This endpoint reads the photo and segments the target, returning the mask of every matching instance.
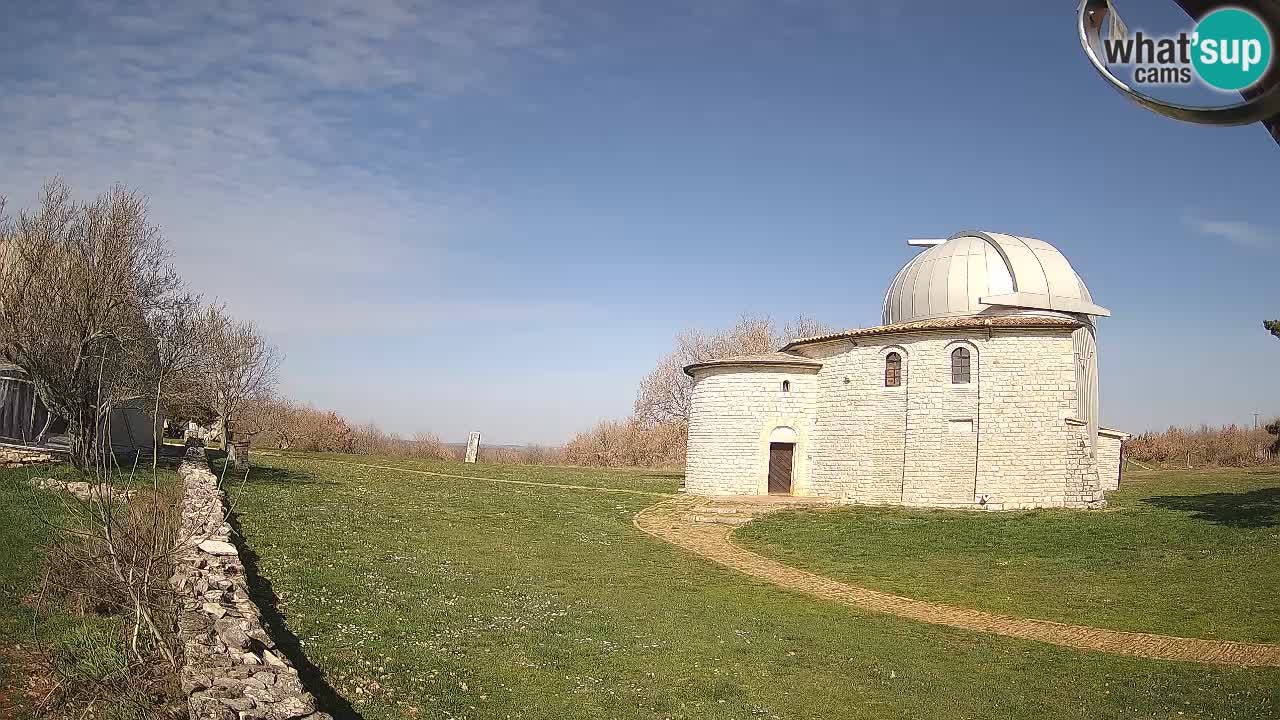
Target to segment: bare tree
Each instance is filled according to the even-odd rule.
[[[157,342],[149,321],[181,287],[158,228],[148,221],[145,198],[118,185],[89,204],[75,202],[67,185],[57,178],[46,183],[38,210],[20,212],[15,223],[5,215],[0,202],[0,356],[26,370],[46,407],[66,421],[72,462],[82,470],[92,466],[100,446],[99,437],[113,405],[149,396],[149,371],[157,367]]]
[[[282,357],[276,347],[268,343],[252,322],[235,320],[220,305],[210,305],[202,311],[197,323],[203,339],[204,367],[202,371],[205,401],[222,421],[221,442],[226,447],[228,431],[239,418],[239,413],[251,403],[271,399],[277,380],[277,374]]]
[[[760,354],[775,350],[791,340],[831,332],[828,328],[815,320],[802,316],[778,330],[770,318],[742,315],[734,326],[722,331],[710,333],[697,330],[687,330],[677,334],[675,347],[640,384],[634,409],[635,419],[648,426],[670,423],[687,423],[692,393],[692,380],[682,370],[691,364],[741,355]]]
[[[154,450],[152,456],[153,469],[158,464],[162,416],[185,415],[200,403],[200,378],[203,344],[198,322],[200,310],[199,298],[190,294],[182,294],[172,298],[155,309],[147,319],[151,334],[155,341],[155,350],[145,374],[152,384],[152,409]]]

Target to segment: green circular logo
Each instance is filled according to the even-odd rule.
[[[1193,38],[1192,62],[1200,78],[1209,85],[1220,90],[1233,91],[1245,89],[1257,82],[1269,67],[1272,55],[1272,39],[1264,23],[1254,13],[1238,8],[1224,8],[1206,15],[1196,26]]]

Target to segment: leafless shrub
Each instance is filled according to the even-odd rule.
[[[392,450],[391,454],[404,455],[411,457],[441,460],[462,460],[462,453],[460,449],[448,445],[433,433],[420,432],[416,434],[402,445]]]
[[[564,464],[561,448],[536,445],[528,445],[523,447],[489,446],[481,444],[476,459],[478,464],[501,465],[559,465]],[[465,455],[465,446],[445,446],[453,452],[449,459],[462,460]]]
[[[76,625],[60,648],[55,666],[62,679],[38,711],[44,712],[54,705],[85,709],[81,716],[94,715],[101,702],[139,718],[161,716],[156,703],[173,702],[176,697],[176,671],[181,650],[172,631],[176,612],[174,595],[168,583],[174,564],[174,555],[192,539],[179,537],[178,486],[162,478],[154,455],[152,461],[123,469],[100,458],[84,476],[91,488],[84,496],[53,491],[38,493],[35,505],[39,517],[55,530],[55,540],[47,548],[46,569],[37,604],[56,601],[68,610],[101,619]]]
[[[384,432],[376,423],[371,422],[366,424],[351,426],[346,441],[346,447],[344,451],[359,454],[385,454],[398,439]]]
[[[519,450],[515,448],[497,446],[481,447],[477,454],[477,462],[482,464],[509,465],[520,464],[521,457]]]
[[[683,465],[688,426],[678,422],[669,422],[647,426],[635,420],[613,421],[605,420],[590,429],[575,436],[564,448],[564,461],[569,464],[606,467],[678,467]]]
[[[312,406],[277,397],[264,397],[245,404],[237,424],[248,429],[247,433],[255,447],[325,452],[351,452],[358,443],[367,446],[378,442],[376,426],[365,426],[363,437],[357,440],[355,430],[342,417],[331,411],[322,411]]]
[[[1125,444],[1126,457],[1144,463],[1172,467],[1243,467],[1273,463],[1280,459],[1275,451],[1276,437],[1266,429],[1252,429],[1234,425],[1215,427],[1203,425],[1198,428],[1184,428],[1172,427],[1163,432],[1148,432],[1135,436]]]
[[[61,499],[66,506],[59,515],[67,519],[61,538],[49,549],[46,585],[52,597],[63,600],[71,609],[81,614],[113,615],[132,611],[133,594],[146,598],[148,607],[161,611],[166,611],[168,570],[163,564],[177,541],[176,514],[173,510],[176,499],[167,487],[156,493],[140,488],[125,503],[99,491],[87,504],[70,497]],[[122,572],[117,573],[113,567],[114,561],[124,561]],[[130,578],[139,578],[137,587],[130,587]],[[134,484],[134,478],[122,477],[124,484]]]
[[[249,428],[254,446],[262,448],[393,456],[447,460],[462,459],[460,450],[445,443],[433,433],[419,433],[409,438],[382,430],[376,423],[352,424],[336,412],[321,410],[283,398],[274,397],[258,399],[245,405],[237,426]]]
[[[529,444],[519,450],[519,464],[528,465],[555,465],[564,463],[564,448],[535,444]]]

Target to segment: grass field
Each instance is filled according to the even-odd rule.
[[[952,630],[853,610],[777,589],[703,561],[635,530],[630,517],[657,498],[424,475],[396,470],[351,467],[308,457],[258,456],[257,467],[235,501],[260,604],[298,640],[289,650],[332,711],[375,718],[445,717],[600,718],[923,718],[1274,717],[1280,707],[1280,672],[1122,658]],[[679,478],[644,473],[409,462],[365,461],[459,475],[657,491],[673,489]],[[1095,515],[1129,523],[1124,512]]]
[[[1109,495],[1109,512],[1047,511],[988,514],[882,508],[851,508],[819,513],[780,513],[750,524],[735,533],[735,542],[798,567],[875,589],[1013,615],[1128,630],[1230,640],[1280,642],[1280,470],[1260,469],[1206,472],[1144,472],[1127,475],[1123,490]]]

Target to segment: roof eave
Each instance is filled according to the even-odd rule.
[[[694,373],[702,370],[720,367],[738,367],[742,368],[757,367],[791,368],[796,369],[818,371],[823,365],[818,362],[808,362],[798,361],[794,362],[782,361],[711,361],[692,364],[683,368],[685,374],[694,377]]]
[[[1038,330],[1073,329],[1085,326],[1080,321],[1063,318],[1018,317],[1016,322],[1009,322],[1012,316],[1002,316],[986,318],[976,318],[972,316],[965,316],[952,323],[942,322],[935,326],[924,325],[927,321],[913,321],[905,323],[852,330],[836,334],[796,339],[784,346],[780,351],[787,352],[799,347],[845,340],[856,342],[859,338],[910,333],[931,333],[989,329]],[[975,319],[984,321],[976,323],[959,321],[970,321]]]

